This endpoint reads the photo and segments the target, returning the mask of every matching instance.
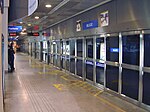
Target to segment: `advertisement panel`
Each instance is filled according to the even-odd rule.
[[[77,20],[79,21],[76,21],[76,30],[77,32],[81,31],[81,20]]]
[[[101,27],[108,26],[109,24],[109,20],[108,11],[104,11],[106,12],[102,12],[100,15],[100,19]]]

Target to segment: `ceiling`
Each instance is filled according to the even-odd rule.
[[[21,25],[29,31],[35,31],[42,30],[47,28],[51,25],[74,15],[78,13],[95,5],[99,4],[103,2],[107,1],[109,0],[39,0],[39,5],[37,9],[31,16],[23,18],[22,21],[24,23],[20,24],[21,23],[17,22],[14,24]],[[46,8],[45,5],[47,4],[51,4],[53,6],[50,8]],[[38,18],[36,21],[35,16],[39,16],[39,20]],[[31,26],[28,26],[28,24],[31,24]],[[39,28],[35,28],[36,25]]]

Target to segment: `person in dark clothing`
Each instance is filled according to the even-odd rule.
[[[13,44],[12,42],[10,46],[8,46],[8,57],[9,71],[12,72],[13,72],[15,68],[14,67],[14,55],[15,53],[13,49]]]

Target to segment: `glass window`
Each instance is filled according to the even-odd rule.
[[[46,51],[47,49],[47,41],[43,41],[43,51]]]
[[[78,57],[82,57],[83,55],[82,51],[83,53],[83,41],[84,40],[80,39],[78,40],[77,41],[77,55]]]
[[[132,35],[128,36],[123,36],[122,40],[123,50],[123,60],[122,58],[123,62],[124,63],[135,65],[139,65],[139,54],[140,44],[139,46],[140,40],[139,35]]]
[[[37,42],[36,45],[36,51],[39,51],[40,49],[40,42]]]
[[[57,65],[57,55],[53,55],[53,63],[56,67]]]
[[[53,42],[51,42],[51,52],[53,55]]]
[[[49,65],[51,58],[51,54],[48,54],[48,62],[47,62]]]
[[[60,67],[60,57],[61,56],[57,55],[57,67]]]
[[[66,41],[66,55],[70,55],[70,50],[69,41]]]
[[[150,35],[148,34],[146,35],[144,35],[144,66],[149,67],[150,67]]]
[[[96,65],[96,82],[102,84],[103,86],[104,82],[104,63],[101,63],[97,62]]]
[[[60,54],[61,53],[60,50],[61,49],[60,45],[60,41],[55,42],[57,43],[57,53]]]
[[[70,60],[70,72],[75,74],[75,60],[76,59],[72,58]]]
[[[118,87],[119,73],[119,68],[117,67],[107,65],[106,70],[106,87],[117,92],[118,92]]]
[[[108,61],[119,62],[119,38],[117,37],[107,37],[106,40],[106,60]]]
[[[77,75],[82,77],[82,71],[83,65],[82,60],[78,59],[77,60],[77,66],[76,64],[77,70]]]
[[[66,58],[66,70],[70,71],[68,70],[70,70],[69,57],[68,55]]]
[[[42,55],[42,61],[46,61],[45,58],[46,58],[45,53],[42,53],[43,57]]]
[[[123,94],[134,99],[138,100],[138,94],[139,88],[138,90],[139,86],[139,72],[134,70],[124,69],[123,67],[122,76],[122,94]]]
[[[53,43],[53,53],[56,53],[57,47],[55,40]]]
[[[48,51],[50,54],[51,49],[50,42],[48,40],[47,45]]]
[[[36,44],[32,43],[32,55],[34,58],[35,54],[35,45]]]
[[[143,78],[143,103],[146,103],[144,104],[150,105],[150,73],[144,73]]]
[[[104,42],[104,38],[97,38],[96,41],[96,59],[100,59],[103,63],[104,62],[106,55],[105,46]]]
[[[51,60],[50,60],[53,65],[54,62],[54,56],[55,55],[51,54]]]
[[[93,62],[91,61],[86,61],[86,78],[92,81],[93,81]]]
[[[65,56],[60,57],[62,58],[62,62],[61,60],[62,63],[61,64],[63,69],[65,69]]]
[[[66,50],[66,42],[64,41],[62,41],[61,45],[62,43],[61,47],[62,46],[61,50],[62,48],[62,54],[65,54]]]
[[[70,55],[76,56],[75,55],[75,40],[70,40]]]
[[[93,58],[93,39],[86,39],[86,57],[89,58]]]

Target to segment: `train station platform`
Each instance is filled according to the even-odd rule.
[[[49,65],[45,64],[26,55],[21,53],[17,53],[15,57],[15,71],[12,73],[7,73],[5,79],[5,112],[147,112],[147,111],[139,107],[121,99],[115,96],[97,88],[93,86],[86,82],[74,77],[74,76],[67,73],[56,68],[51,65]]]

